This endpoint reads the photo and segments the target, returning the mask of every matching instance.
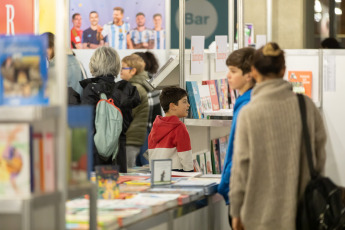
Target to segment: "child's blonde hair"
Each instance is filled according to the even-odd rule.
[[[136,74],[138,74],[144,71],[145,66],[145,62],[144,61],[139,55],[135,54],[130,54],[132,55],[127,56],[122,59],[122,62],[127,64],[129,66],[127,67],[135,68],[136,70]]]

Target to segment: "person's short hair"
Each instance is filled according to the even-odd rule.
[[[141,73],[145,68],[145,64],[144,60],[138,55],[136,54],[132,54],[128,56],[127,56],[122,59],[122,62],[126,63],[129,66],[127,67],[135,68],[137,74]]]
[[[94,13],[96,13],[98,16],[98,12],[96,11],[91,11],[89,14],[89,16]]]
[[[166,114],[169,110],[170,103],[175,103],[173,104],[178,105],[178,101],[182,99],[184,97],[188,95],[188,94],[186,90],[179,87],[173,86],[169,86],[171,87],[164,87],[162,91],[159,98],[160,100],[160,104],[163,109],[163,110]]]
[[[153,15],[153,19],[154,18],[158,16],[162,18],[162,15],[159,13],[157,13]]]
[[[80,15],[80,13],[74,13],[72,16],[72,20],[74,20],[76,16]]]
[[[157,60],[153,53],[149,52],[151,51],[147,51],[145,52],[136,52],[134,53],[138,55],[144,60],[145,64],[145,71],[146,71],[151,74],[155,74],[157,71],[159,67],[158,61]]]
[[[136,17],[141,15],[145,17],[145,14],[142,12],[138,12],[136,15]]]
[[[284,51],[280,49],[279,45],[274,42],[270,42],[260,48],[261,49],[256,50],[254,55],[252,65],[257,69],[259,73],[265,76],[275,75],[279,75],[284,68],[285,68],[285,64]],[[281,77],[283,76],[278,76]]]
[[[92,56],[90,60],[89,67],[92,76],[97,77],[101,76],[112,75],[113,75],[115,79],[119,73],[120,69],[120,58],[116,50],[111,47],[104,47],[104,46],[96,49]]]
[[[46,37],[48,40],[48,47],[54,49],[55,43],[55,35],[53,33],[49,32],[46,32],[40,35],[43,37]]]
[[[232,52],[228,57],[226,61],[226,65],[229,66],[234,66],[242,70],[243,75],[252,71],[251,70],[252,59],[255,52],[255,49],[253,48],[247,47]]]
[[[115,7],[114,6],[113,11],[119,11],[123,14],[124,13],[124,9],[121,7]]]
[[[335,38],[332,37],[324,39],[321,43],[321,47],[323,48],[334,49],[340,49],[341,47],[339,43]]]

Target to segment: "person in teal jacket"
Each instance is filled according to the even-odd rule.
[[[222,174],[221,181],[218,187],[218,191],[224,198],[227,205],[229,205],[229,200],[228,196],[229,190],[230,179],[232,164],[233,146],[235,134],[236,127],[236,123],[238,115],[243,106],[247,104],[250,100],[252,88],[253,88],[255,84],[255,80],[251,77],[251,63],[252,59],[255,49],[247,47],[235,51],[230,54],[226,61],[229,71],[227,75],[229,85],[232,90],[238,90],[240,95],[237,99],[234,106],[233,119],[229,138],[227,151],[226,155]]]

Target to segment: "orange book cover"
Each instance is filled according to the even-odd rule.
[[[310,71],[288,71],[288,81],[292,83],[293,89],[294,92],[304,94],[310,97],[311,99],[312,95],[312,72]]]

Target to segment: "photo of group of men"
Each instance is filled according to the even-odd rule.
[[[152,18],[153,24],[153,28],[146,27],[146,20],[148,20],[143,12],[136,13],[135,18],[136,26],[133,26],[128,22],[124,20],[124,15],[125,11],[124,8],[118,6],[113,8],[112,20],[102,26],[100,25],[99,14],[97,11],[91,11],[88,18],[90,26],[86,30],[81,30],[82,24],[85,20],[80,13],[76,12],[72,15],[71,44],[71,48],[76,49],[95,49],[100,46],[110,46],[117,50],[130,49],[165,49],[165,39],[166,35],[163,26],[162,14],[158,13],[154,13]]]

